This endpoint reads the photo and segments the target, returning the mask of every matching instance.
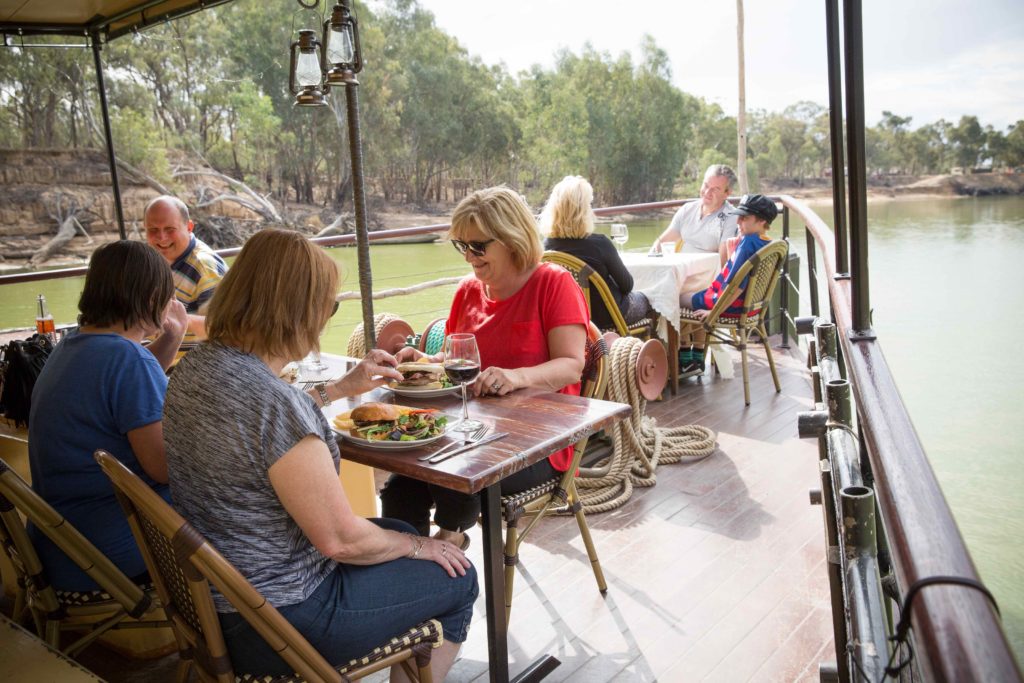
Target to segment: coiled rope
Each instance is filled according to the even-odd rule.
[[[347,342],[347,356],[354,358],[363,358],[366,354],[363,323],[361,322],[356,325]],[[374,323],[375,339],[379,337],[384,326],[394,321],[402,319],[398,316],[390,313],[379,313],[374,316]]]
[[[714,431],[700,425],[690,425],[668,428],[658,427],[655,419],[645,415],[647,400],[640,394],[636,373],[637,363],[643,343],[638,339],[624,336],[613,343],[608,357],[609,379],[606,400],[630,404],[633,408],[631,416],[615,424],[612,429],[613,453],[595,466],[594,470],[603,471],[597,476],[581,476],[575,481],[585,512],[605,512],[621,506],[629,499],[635,486],[647,487],[656,485],[656,470],[658,466],[682,461],[693,462],[707,457],[714,452],[716,435]]]

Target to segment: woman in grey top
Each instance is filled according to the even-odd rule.
[[[418,536],[412,527],[396,520],[367,520],[354,515],[338,478],[339,451],[320,406],[334,399],[363,393],[399,376],[393,356],[375,349],[343,378],[305,393],[277,379],[284,365],[318,347],[319,335],[333,312],[338,273],[332,258],[296,232],[268,229],[251,236],[216,292],[206,317],[209,340],[185,356],[171,377],[164,409],[164,431],[171,488],[176,507],[331,663],[342,664],[424,620],[435,617],[443,624],[445,641],[431,659],[435,678],[442,681],[466,635],[478,591],[475,571],[463,553],[450,543]],[[291,673],[284,663],[219,594],[214,597],[235,671],[262,675]],[[406,679],[397,666],[391,680]]]

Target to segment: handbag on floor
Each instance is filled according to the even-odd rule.
[[[27,426],[30,410],[31,394],[36,381],[46,361],[53,349],[53,344],[49,337],[35,333],[31,338],[24,340],[14,340],[0,348],[0,411],[18,426]]]

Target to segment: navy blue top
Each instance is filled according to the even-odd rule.
[[[547,238],[544,243],[545,249],[558,251],[570,254],[582,260],[594,269],[606,282],[621,313],[623,298],[633,290],[633,279],[611,241],[603,234],[593,233],[584,238],[579,239],[569,238]],[[615,328],[612,318],[599,295],[594,291],[590,297],[591,319],[598,328],[605,330]]]
[[[143,574],[146,569],[110,482],[93,458],[94,450],[102,448],[115,456],[169,501],[169,487],[155,483],[144,472],[128,441],[127,432],[161,420],[167,379],[152,352],[117,334],[79,334],[64,338],[50,355],[35,385],[32,396],[29,429],[29,453],[33,489],[72,524],[130,578]],[[95,590],[99,587],[41,532],[30,524],[29,531],[52,585],[63,590]]]

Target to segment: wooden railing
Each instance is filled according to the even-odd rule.
[[[804,222],[808,237],[809,288],[816,288],[817,260],[823,261],[831,308],[847,376],[853,391],[863,448],[867,456],[881,524],[878,535],[884,534],[900,597],[903,601],[911,589],[933,577],[952,577],[980,584],[980,579],[884,357],[877,339],[854,339],[851,306],[851,279],[836,277],[832,233],[818,215],[791,197],[783,195],[775,198]],[[928,681],[1021,681],[1021,674],[992,603],[984,593],[961,584],[939,582],[921,589],[911,606],[914,664]]]

